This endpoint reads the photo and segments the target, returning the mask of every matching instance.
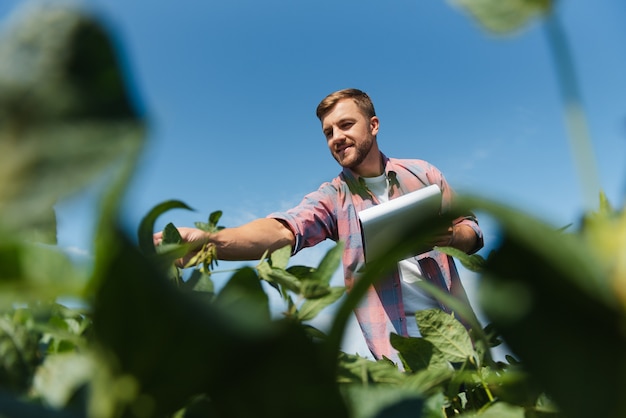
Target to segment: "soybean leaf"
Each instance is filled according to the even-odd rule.
[[[343,295],[345,288],[343,287],[331,287],[327,295],[314,299],[308,299],[303,303],[298,312],[298,318],[302,321],[312,320],[321,310],[335,302]]]
[[[423,398],[410,389],[386,385],[358,386],[352,385],[344,391],[353,408],[353,418],[376,418],[380,417],[391,418],[403,418],[411,416],[421,417],[420,412],[423,406],[424,402]]]
[[[97,272],[99,277],[94,306],[94,330],[99,344],[115,355],[121,376],[130,376],[137,381],[138,397],[165,416],[179,410],[192,398],[204,394],[210,398],[218,416],[232,416],[235,410],[238,416],[268,416],[279,418],[297,416],[322,416],[347,417],[348,413],[332,372],[336,358],[330,363],[322,355],[320,345],[312,342],[301,327],[293,321],[278,321],[269,329],[256,333],[243,332],[222,309],[198,300],[172,286],[136,248],[116,230],[116,242],[111,243],[109,257]],[[148,411],[132,409],[121,415],[146,415]],[[246,402],[242,402],[241,393],[246,393]],[[244,286],[250,285],[247,276]]]
[[[341,262],[343,252],[344,244],[339,242],[325,254],[319,265],[315,271],[314,275],[314,279],[323,283],[328,284],[332,278],[333,275],[337,270]]]
[[[168,223],[165,227],[163,231],[163,244],[181,244],[183,241],[181,236],[178,230],[173,223]]]
[[[475,354],[470,336],[464,326],[450,314],[438,309],[429,309],[416,312],[416,318],[421,335],[435,346],[443,355],[446,360],[452,362],[463,362],[469,358],[473,358]]]
[[[478,254],[474,254],[470,255],[462,251],[452,247],[436,247],[435,249],[443,253],[451,256],[459,260],[464,267],[473,272],[480,272],[484,266],[485,260],[482,256]]]
[[[285,269],[288,263],[291,256],[291,247],[292,246],[288,245],[276,250],[270,255],[271,265],[274,268],[281,269]]]
[[[138,240],[140,249],[146,254],[154,254],[155,252],[153,241],[154,225],[158,217],[167,211],[174,209],[179,209],[194,210],[183,202],[178,200],[168,200],[157,205],[148,212],[141,220],[138,230]]]
[[[256,267],[261,278],[267,281],[271,284],[276,284],[281,286],[288,290],[300,295],[300,284],[298,279],[283,269],[278,268],[274,268],[266,261],[261,261]]]
[[[411,338],[403,337],[392,332],[390,339],[392,346],[398,351],[404,366],[405,370],[415,372],[427,369],[442,369],[449,370],[450,366],[440,351],[435,346],[432,342],[424,338]]]
[[[222,215],[222,211],[213,211],[209,216],[207,223],[203,222],[195,222],[196,227],[203,230],[207,232],[216,232],[225,228],[222,226],[218,226],[218,222]]]
[[[368,384],[368,382],[394,384],[402,384],[405,380],[406,374],[398,370],[396,366],[390,362],[386,361],[374,361],[357,355],[340,352],[338,366],[338,381],[341,383],[355,383]]]
[[[245,267],[238,270],[228,281],[218,294],[215,300],[215,305],[227,316],[232,320],[232,324],[246,332],[252,333],[258,333],[266,330],[270,322],[270,316],[269,299],[263,289],[254,269]]]

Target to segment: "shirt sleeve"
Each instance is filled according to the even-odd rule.
[[[337,190],[331,183],[324,183],[318,190],[307,195],[303,199],[296,207],[283,212],[273,212],[266,217],[279,220],[288,226],[292,231],[295,237],[295,245],[293,249],[293,255],[305,248],[313,246],[327,239],[331,239],[337,242],[338,237],[337,226]]]

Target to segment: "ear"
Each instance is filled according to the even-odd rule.
[[[377,116],[374,116],[370,118],[370,130],[372,135],[376,136],[378,132],[379,128],[379,120]]]

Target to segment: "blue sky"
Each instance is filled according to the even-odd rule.
[[[425,159],[441,169],[456,191],[476,193],[519,207],[560,226],[577,221],[585,205],[564,126],[562,101],[542,21],[535,21],[513,35],[497,37],[484,31],[470,17],[444,0],[201,1],[93,0],[85,2],[105,19],[120,42],[132,86],[150,125],[145,152],[124,205],[124,219],[131,233],[151,207],[167,199],[182,199],[197,212],[172,211],[159,220],[159,228],[169,221],[182,226],[205,220],[210,212],[223,209],[222,225],[233,226],[297,204],[301,197],[340,172],[329,153],[313,110],[325,95],[340,88],[357,87],[370,93],[381,121],[379,144],[387,156]],[[625,189],[626,121],[626,55],[624,51],[626,4],[621,0],[562,0],[557,9],[572,48],[602,188],[615,206],[622,206]],[[60,245],[89,253],[90,235],[97,206],[96,192],[87,192],[58,205]],[[298,255],[302,263],[315,264],[327,246]],[[21,0],[0,1],[0,17],[6,17]],[[486,251],[495,238],[495,228],[485,219]]]

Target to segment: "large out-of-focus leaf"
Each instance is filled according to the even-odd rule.
[[[87,283],[86,274],[73,264],[68,256],[55,247],[44,244],[38,244],[11,242],[7,237],[0,245],[0,308],[10,308],[16,303],[52,299],[62,296],[80,296]]]
[[[30,232],[33,228],[46,229],[46,222],[51,222],[50,211],[57,200],[88,184],[107,169],[114,167],[130,156],[134,156],[142,143],[144,129],[129,93],[116,47],[107,30],[96,19],[77,9],[56,4],[40,4],[27,2],[27,6],[13,16],[0,34],[0,214],[4,228]]]
[[[607,267],[594,253],[579,236],[559,232],[538,220],[517,211],[492,203],[475,201],[473,206],[478,206],[498,220],[503,236],[502,245],[491,254],[486,264],[480,290],[480,300],[484,311],[504,338],[507,344],[520,358],[531,374],[550,394],[566,416],[576,418],[595,416],[626,416],[626,403],[621,395],[626,389],[626,340],[624,314],[613,290]]]
[[[162,416],[180,409],[194,396],[206,393],[221,416],[239,417],[260,416],[282,417],[303,416],[348,416],[333,374],[334,363],[325,363],[320,348],[307,337],[302,327],[291,321],[280,321],[262,332],[249,333],[234,325],[230,317],[224,314],[218,305],[206,304],[177,289],[122,235],[110,235],[109,253],[101,261],[95,273],[100,276],[94,306],[94,329],[99,343],[116,355],[122,372],[133,376],[139,384],[138,401],[131,408],[137,416]],[[252,298],[249,303],[259,303]]]
[[[424,401],[416,392],[405,388],[386,385],[377,385],[375,386],[348,386],[344,388],[344,392],[349,400],[352,407],[352,412],[351,416],[354,418],[399,418],[412,417],[419,418],[422,416],[421,411]]]
[[[37,332],[34,332],[25,325],[15,321],[10,314],[5,314],[0,317],[0,388],[6,391],[22,391],[28,388],[31,380],[39,361],[38,345],[40,336]]]
[[[33,389],[34,395],[43,400],[44,404],[60,409],[67,407],[73,396],[83,387],[88,384],[95,375],[95,371],[98,367],[96,360],[87,354],[75,352],[68,352],[47,356],[42,366],[38,369],[33,382]]]
[[[499,34],[509,33],[517,30],[524,26],[533,18],[550,11],[553,1],[551,0],[448,0],[454,5],[461,7],[466,10],[483,26],[488,30]]]

